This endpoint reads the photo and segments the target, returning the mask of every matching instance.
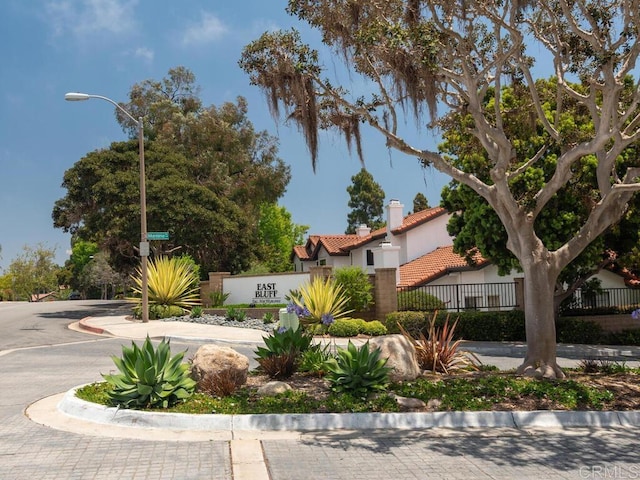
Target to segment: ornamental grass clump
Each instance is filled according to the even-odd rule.
[[[288,308],[288,311],[296,313],[303,325],[323,325],[326,327],[330,326],[336,319],[345,316],[353,310],[347,310],[348,298],[344,293],[342,287],[330,278],[324,279],[317,277],[311,282],[305,283],[296,294],[291,296],[292,302]]]
[[[155,305],[165,307],[177,306],[183,309],[183,313],[200,304],[199,287],[199,278],[192,265],[193,261],[187,257],[170,257],[160,256],[150,261],[148,265],[148,289],[150,309]],[[141,295],[142,287],[142,274],[139,268],[136,276],[132,277],[135,283],[133,289],[136,294]],[[136,297],[134,300],[139,301]]]
[[[109,385],[108,395],[111,405],[126,408],[168,408],[183,400],[189,398],[195,390],[196,383],[190,376],[189,366],[182,362],[184,355],[184,351],[171,357],[169,341],[161,341],[156,350],[148,336],[141,348],[134,341],[131,348],[122,347],[122,359],[115,356],[111,357],[120,373],[102,376]]]
[[[462,351],[460,347],[462,339],[454,340],[454,336],[457,320],[450,327],[448,316],[441,328],[434,327],[438,312],[434,312],[430,322],[428,336],[425,336],[421,331],[417,339],[407,332],[402,325],[398,323],[401,333],[415,346],[418,363],[423,370],[427,370],[437,373],[449,373],[469,369],[477,370],[481,362],[472,352]]]

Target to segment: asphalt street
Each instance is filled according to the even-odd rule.
[[[13,304],[0,302],[0,363],[5,391],[0,397],[0,480],[67,479],[229,479],[233,478],[230,441],[226,439],[202,441],[170,441],[136,440],[70,433],[39,425],[25,416],[25,409],[35,401],[97,379],[114,368],[110,356],[120,354],[122,344],[129,344],[128,340],[85,334],[67,329],[67,325],[85,316],[117,312],[118,304],[106,302],[58,302],[46,304]],[[581,428],[528,431],[512,429],[432,429],[420,431],[316,432],[289,438],[261,440],[261,445],[270,478],[274,480],[349,479],[530,479],[640,478],[640,438],[633,429]],[[171,341],[174,348],[194,353],[199,344]]]

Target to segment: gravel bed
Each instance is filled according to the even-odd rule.
[[[201,324],[235,327],[238,328],[249,328],[261,330],[268,332],[272,332],[277,327],[277,323],[272,323],[270,324],[264,323],[262,319],[255,319],[247,317],[245,321],[237,321],[227,320],[224,316],[218,315],[203,314],[201,317],[192,318],[189,316],[163,318],[161,321],[176,321]]]

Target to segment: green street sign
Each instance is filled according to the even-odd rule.
[[[147,240],[169,240],[169,232],[148,232],[147,235]]]

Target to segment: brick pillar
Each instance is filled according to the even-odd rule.
[[[210,293],[215,292],[224,292],[223,288],[224,278],[231,276],[230,272],[209,272],[209,280],[200,283],[200,293],[201,303],[204,305],[209,305],[211,302],[209,296]]]
[[[525,307],[524,296],[524,278],[514,278],[515,287],[516,303],[516,309],[519,310],[524,311]]]
[[[324,266],[314,266],[309,268],[310,277],[309,282],[313,282],[314,279],[318,277],[322,279],[326,279],[331,277],[332,273],[332,266],[322,265]]]
[[[377,268],[375,271],[375,283],[374,292],[376,316],[379,320],[383,320],[387,314],[392,312],[397,311],[397,303],[396,268]]]

